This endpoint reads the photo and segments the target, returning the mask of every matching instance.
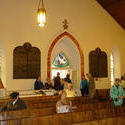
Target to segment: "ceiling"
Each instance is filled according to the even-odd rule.
[[[107,11],[108,11],[108,13],[122,26],[125,30],[125,0],[97,0],[98,3],[101,4],[102,7]]]

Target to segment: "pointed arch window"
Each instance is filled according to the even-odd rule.
[[[61,68],[63,67],[64,68],[69,66],[69,62],[67,58],[65,57],[63,53],[59,53],[55,59],[54,60],[52,64],[52,67]]]
[[[114,80],[114,58],[112,53],[110,56],[110,62],[111,74],[111,84],[113,84]]]

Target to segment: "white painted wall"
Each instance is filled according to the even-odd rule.
[[[2,41],[1,39],[0,42],[0,76],[4,87],[8,87],[6,85],[6,75],[7,77],[6,73],[6,69],[7,71],[6,66],[6,49],[3,42]]]
[[[125,36],[125,32],[103,8],[94,0],[45,0],[44,2],[47,13],[47,25],[43,28],[38,27],[36,21],[36,13],[39,0],[0,0],[0,38],[5,45],[6,49],[6,58],[3,70],[5,76],[4,79],[7,89],[32,89],[33,87],[34,80],[13,80],[13,51],[16,46],[25,44],[23,42],[30,42],[34,46],[38,47],[41,51],[41,73],[43,81],[46,79],[47,61],[47,54],[49,47],[52,42],[56,37],[58,35],[63,32],[62,29],[62,21],[67,18],[69,22],[69,27],[68,31],[77,39],[83,51],[84,55],[85,73],[88,72],[88,56],[89,52],[99,46],[102,50],[107,52],[108,58],[108,66],[109,80],[110,78],[110,54],[114,46],[118,47],[121,57],[121,73],[125,72],[125,60],[124,56],[125,50],[124,51]],[[106,85],[104,84],[99,87],[103,87]]]

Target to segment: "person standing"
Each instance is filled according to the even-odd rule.
[[[39,76],[36,80],[34,84],[34,88],[35,90],[39,90],[44,88],[43,82],[41,81],[41,77]]]
[[[115,106],[121,106],[123,103],[123,99],[125,95],[125,93],[122,87],[119,85],[120,81],[117,77],[115,80],[115,83],[110,90],[110,96],[113,101]]]
[[[94,98],[96,94],[96,91],[94,79],[90,73],[88,74],[87,75],[87,76],[89,80],[89,94],[90,98]]]
[[[84,94],[88,95],[89,93],[89,87],[87,79],[86,80],[85,75],[83,75],[82,78],[80,85],[81,95],[84,96]]]
[[[54,79],[54,89],[57,90],[61,90],[62,88],[61,83],[60,74],[61,73],[57,72],[57,75]]]
[[[69,83],[73,83],[72,82],[70,78],[70,74],[67,74],[65,79],[64,80]]]

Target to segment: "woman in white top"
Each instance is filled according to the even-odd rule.
[[[67,95],[65,91],[61,91],[63,92],[61,93],[59,101],[56,103],[56,112],[58,113],[62,113],[71,112],[72,110],[72,104],[70,100],[69,102],[66,98]]]

